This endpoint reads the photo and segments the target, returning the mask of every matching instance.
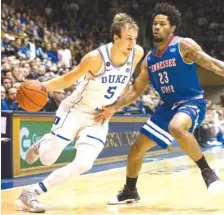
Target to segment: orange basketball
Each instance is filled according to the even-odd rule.
[[[48,98],[48,93],[46,89],[40,82],[32,80],[28,80],[28,81],[23,82],[20,86],[17,91],[17,101],[20,106],[21,107],[25,110],[29,112],[33,112],[37,111],[41,109],[46,105]]]

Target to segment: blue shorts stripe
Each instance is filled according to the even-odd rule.
[[[152,126],[153,125],[148,124],[148,122],[146,122],[146,125],[152,129],[157,132],[165,138],[169,140],[171,143],[173,141],[173,137],[167,132],[162,129],[160,129],[160,131]],[[153,123],[152,120],[151,122]]]
[[[141,133],[146,136],[150,139],[151,139],[157,144],[163,148],[164,148],[164,149],[168,147],[168,145],[166,143],[156,136],[148,131],[144,128],[142,127],[140,131],[140,133]]]
[[[58,137],[62,139],[67,141],[71,141],[71,140],[60,135],[56,134],[52,131],[51,130],[51,134],[53,134],[53,135]]]
[[[104,146],[104,142],[100,139],[93,136],[87,135],[87,137],[97,140],[103,144]]]

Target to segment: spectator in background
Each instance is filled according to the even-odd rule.
[[[26,13],[23,13],[20,19],[21,24],[25,24],[26,26],[28,23],[27,17],[28,19],[28,17]]]
[[[6,56],[7,58],[7,56],[16,55],[16,51],[12,44],[12,41],[16,40],[15,39],[14,37],[7,35],[9,34],[4,34],[3,39],[1,42],[1,51],[2,57]]]
[[[33,37],[29,40],[28,44],[29,44],[30,58],[30,60],[32,60],[36,58],[36,52],[35,39]]]
[[[13,79],[13,75],[11,70],[9,70],[4,73],[4,77],[6,77],[12,80]]]
[[[203,127],[207,129],[209,132],[209,134],[207,142],[208,145],[217,145],[221,144],[221,143],[217,141],[217,135],[219,131],[220,126],[220,122],[218,118],[218,115],[215,109],[215,107],[216,106],[212,105],[211,106],[207,108],[207,110],[205,118],[205,122],[203,123]]]
[[[19,48],[20,48],[22,43],[20,38],[16,38],[14,42],[13,41],[13,46],[15,50],[15,55],[16,57],[19,50]]]
[[[152,97],[150,95],[146,94],[144,95],[142,95],[141,98],[142,103],[145,109],[147,114],[152,114],[154,111],[154,104],[152,100]]]
[[[218,142],[222,143],[224,146],[224,120],[222,120],[222,122],[220,124],[219,130],[216,136]]]
[[[24,38],[23,40],[22,38],[22,45],[19,49],[18,54],[22,59],[28,59],[26,60],[30,59],[30,49],[29,42],[28,38]]]
[[[10,88],[12,87],[12,79],[8,77],[3,77],[2,80],[2,84],[6,91]]]
[[[40,58],[38,59],[43,59],[47,58],[47,56],[44,52],[42,46],[42,41],[40,39],[36,39],[35,41],[36,49],[36,57]]]
[[[58,49],[57,45],[58,44],[53,42],[51,45],[51,51],[53,54],[53,55],[57,56]]]
[[[16,19],[14,22],[13,31],[13,33],[18,34],[22,31],[21,28],[21,24],[20,19]]]
[[[16,110],[18,109],[18,105],[16,101],[16,92],[17,92],[16,88],[11,87],[11,88],[8,89],[7,98],[6,98],[2,100],[1,101],[1,109],[4,110]]]
[[[140,115],[146,115],[147,114],[145,108],[142,103],[139,97],[136,101],[136,107],[139,108],[140,112]]]
[[[54,91],[52,96],[49,96],[48,102],[47,103],[43,109],[43,111],[50,112],[55,112],[58,108],[60,104],[65,97],[65,93],[64,90],[59,90],[61,91]]]
[[[142,104],[144,107],[146,111],[146,114],[151,114],[155,111],[158,106],[160,102],[160,99],[158,95],[156,94],[154,89],[150,86],[148,86],[144,94],[144,95],[141,96],[141,100]]]
[[[52,63],[57,63],[58,61],[57,53],[55,53],[55,52],[51,50],[51,44],[49,43],[47,44],[46,45],[46,53],[48,57],[48,59],[49,57]]]
[[[4,100],[6,97],[6,91],[4,87],[5,86],[1,86],[1,100]]]
[[[63,43],[62,45],[62,49],[58,50],[58,61],[59,65],[63,67],[68,68],[72,66],[72,58],[71,51],[67,48],[67,44]]]
[[[18,38],[25,39],[23,38],[27,37],[27,33],[25,32],[26,30],[26,25],[25,24],[21,24],[21,31],[22,32],[18,33]]]
[[[151,48],[152,43],[151,32],[151,21],[152,5],[155,5],[156,0],[147,1],[143,0],[137,1],[120,0],[112,1],[103,1],[92,8],[92,4],[87,3],[91,1],[79,1],[73,0],[53,2],[48,0],[44,1],[33,0],[31,1],[20,0],[13,3],[9,0],[8,4],[2,3],[1,27],[2,33],[2,71],[7,76],[11,77],[12,85],[15,81],[19,82],[31,79],[48,80],[56,75],[62,75],[69,71],[65,67],[71,68],[79,63],[82,57],[88,52],[99,46],[107,43],[109,38],[109,30],[106,25],[110,20],[110,15],[109,10],[113,14],[119,11],[125,11],[131,14],[135,17],[142,18],[141,29],[142,39],[138,42],[142,43],[146,50]],[[224,60],[224,35],[223,12],[219,4],[211,4],[207,1],[200,0],[189,3],[183,4],[182,1],[170,0],[175,2],[182,11],[184,16],[182,28],[180,32],[180,36],[188,36],[198,40],[206,51],[215,57]],[[141,109],[142,103],[148,114],[152,113],[156,107],[159,99],[149,88],[149,96],[143,95],[140,100],[136,104],[138,109]],[[22,38],[28,39],[29,58],[25,60],[18,59],[18,52],[21,45]],[[58,50],[63,42],[64,43],[61,54],[63,56],[58,64]],[[72,54],[72,59],[70,60],[70,50]],[[148,22],[150,27],[147,30]],[[68,90],[68,95],[72,92]]]

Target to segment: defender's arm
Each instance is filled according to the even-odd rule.
[[[136,79],[134,85],[129,87],[128,91],[113,104],[116,110],[122,109],[124,107],[132,103],[133,102],[143,93],[149,82],[149,78],[148,71],[146,63],[146,59],[145,58],[141,65],[141,70],[139,75]]]
[[[223,77],[224,77],[224,62],[223,62],[212,57],[205,53],[197,43],[193,40],[189,38],[185,38],[180,41],[180,49],[182,54],[186,60],[190,60],[194,62],[204,68],[214,72],[215,73]]]

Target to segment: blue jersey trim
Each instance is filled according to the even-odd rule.
[[[106,50],[108,57],[108,58],[112,66],[117,69],[118,68],[120,68],[124,66],[128,61],[130,56],[128,56],[126,60],[122,65],[118,66],[114,65],[110,57],[108,46],[109,44],[106,46]]]
[[[47,192],[47,189],[45,185],[41,182],[39,182],[39,185],[41,189],[45,192]]]
[[[104,145],[104,142],[100,139],[90,135],[87,135],[87,137],[97,140],[100,142]]]
[[[100,74],[97,75],[96,73],[96,75],[94,74],[90,71],[89,72],[94,78],[98,77],[104,74],[106,70],[106,65],[104,57],[102,52],[100,48],[96,49],[98,50],[100,54],[103,61],[104,67],[104,72]]]
[[[55,133],[52,131],[51,130],[51,134],[53,134],[53,135],[58,137],[62,139],[67,141],[71,141],[71,140],[60,135]]]
[[[132,61],[132,65],[130,71],[130,79],[132,75],[131,73],[133,68],[135,55],[135,49],[133,47],[133,52]]]

